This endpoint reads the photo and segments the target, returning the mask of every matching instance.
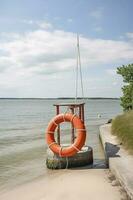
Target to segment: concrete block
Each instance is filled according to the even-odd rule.
[[[64,158],[60,157],[52,152],[50,149],[47,149],[47,151],[46,164],[47,168],[52,169],[61,169],[77,167],[84,166],[90,164],[94,163],[93,162],[93,152],[92,148],[88,146],[83,146],[85,147],[82,147],[81,151],[80,151],[76,154],[73,156],[65,158],[64,156]]]

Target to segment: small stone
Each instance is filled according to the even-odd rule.
[[[124,188],[120,186],[119,192],[120,191],[122,198],[121,196],[121,200],[129,200],[128,196]]]
[[[114,175],[110,172],[108,175],[108,177],[110,180],[111,181],[115,180],[116,179]]]
[[[119,186],[120,184],[118,180],[113,180],[111,184],[113,186]]]
[[[121,200],[128,200],[129,199],[127,194],[126,193],[125,191],[124,193],[120,194],[122,195]]]
[[[112,119],[109,119],[106,124],[112,123]]]
[[[120,193],[123,194],[121,193],[126,193],[124,188],[121,186],[119,188]]]
[[[121,200],[128,200],[128,196],[126,194],[122,194]]]

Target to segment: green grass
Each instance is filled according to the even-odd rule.
[[[118,116],[114,119],[113,118],[112,125],[112,133],[113,135],[117,135],[119,139],[127,150],[129,150],[129,152],[133,153],[133,111],[128,111],[130,112],[127,112],[123,114]]]

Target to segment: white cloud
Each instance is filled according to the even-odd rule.
[[[103,17],[103,13],[104,9],[103,7],[99,7],[89,13],[91,17],[92,17],[97,20],[101,19]]]
[[[52,31],[48,30],[38,30],[26,33],[23,35],[19,35],[11,41],[3,43],[1,43],[1,49],[5,52],[7,56],[0,56],[0,67],[2,70],[3,66],[10,68],[13,64],[17,71],[25,67],[25,70],[28,70],[41,73],[44,74],[50,74],[61,71],[68,70],[75,66],[76,62],[76,34],[57,30]],[[131,44],[127,42],[109,40],[97,39],[93,39],[82,37],[80,38],[81,56],[83,66],[94,66],[99,64],[114,63],[120,61],[133,60],[133,48]],[[112,73],[112,71],[108,71],[108,73]]]
[[[7,89],[9,85],[13,88],[23,89],[33,85],[39,84],[40,75],[43,75],[43,82],[45,78],[50,81],[53,77],[64,78],[64,80],[66,76],[65,74],[70,71],[74,71],[76,64],[76,33],[66,32],[62,30],[56,30],[50,29],[46,30],[42,29],[32,31],[26,32],[22,34],[21,33],[17,34],[8,34],[8,40],[0,41],[0,85],[4,84]],[[119,62],[130,62],[133,58],[133,47],[130,42],[118,41],[99,39],[93,39],[81,36],[80,40],[81,60],[83,69],[90,67],[95,67],[100,66],[106,64],[111,64],[113,65]],[[106,72],[112,75],[114,74],[114,70],[110,69]],[[71,79],[75,79],[72,76]],[[53,85],[57,85],[54,82]],[[40,84],[38,87],[40,87],[41,83]]]
[[[37,26],[42,29],[49,29],[53,28],[53,25],[50,23],[44,20],[22,20],[22,23],[29,24],[29,25],[33,25]]]
[[[126,36],[130,39],[133,40],[133,33],[132,32],[128,32],[127,34],[126,32]]]
[[[74,19],[70,18],[66,20],[68,21],[66,22],[72,23],[74,21],[72,20]]]
[[[107,68],[106,73],[112,76],[114,76],[118,73],[116,73],[116,69],[108,69]]]
[[[0,72],[4,72],[8,67],[9,63],[11,66],[12,62],[11,64],[10,59],[6,58],[8,57],[2,56],[0,58]]]
[[[56,16],[55,18],[54,16],[54,20],[60,20],[60,17]]]
[[[38,26],[43,29],[49,29],[53,28],[52,24],[47,22],[45,22],[41,21],[43,22],[38,22]]]
[[[35,23],[33,20],[27,20],[25,19],[20,22],[24,23],[29,24],[31,25]]]
[[[116,82],[115,80],[112,84],[113,86],[117,86],[118,84],[117,80]]]
[[[103,28],[99,26],[95,26],[97,27],[94,27],[94,31],[98,32],[102,32],[103,30]]]

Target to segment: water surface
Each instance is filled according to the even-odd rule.
[[[7,189],[26,182],[31,181],[41,176],[47,176],[49,172],[46,168],[45,164],[46,152],[47,146],[45,142],[45,130],[47,125],[49,121],[55,114],[55,108],[52,104],[62,102],[61,100],[8,100],[1,99],[0,102],[0,190]],[[119,100],[85,100],[85,116],[87,131],[87,139],[86,144],[87,144],[93,147],[94,157],[94,167],[98,165],[103,165],[104,160],[104,156],[102,148],[98,138],[99,130],[99,126],[105,123],[108,119],[112,118],[118,114],[122,112]],[[70,133],[68,129],[69,127],[64,126],[62,136],[64,142],[70,142]],[[67,100],[63,100],[63,102],[71,102]],[[99,114],[101,117],[97,118]],[[66,110],[62,110],[63,113]]]

